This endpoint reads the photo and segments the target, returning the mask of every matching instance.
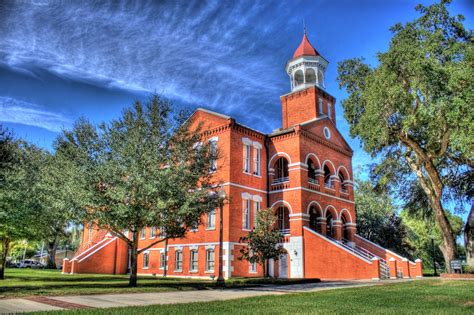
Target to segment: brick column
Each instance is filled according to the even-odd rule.
[[[303,226],[308,226],[309,224],[308,223],[309,215],[305,213],[294,213],[296,214],[291,214],[289,215],[290,219],[290,232],[292,236],[301,236],[303,232]]]
[[[370,260],[372,260],[372,280],[380,280],[380,261],[378,257],[374,257]]]
[[[403,278],[410,278],[410,269],[409,262],[407,258],[403,258],[401,262],[402,270],[403,268]]]
[[[397,279],[397,261],[393,257],[389,259],[390,277],[390,279]]]
[[[70,273],[70,265],[69,260],[68,258],[64,258],[63,261],[62,269],[62,273],[65,274]]]
[[[330,178],[332,183],[334,187],[335,193],[336,196],[340,196],[340,189],[341,185],[340,178],[336,175],[331,175]]]
[[[333,234],[335,239],[337,240],[341,240],[342,238],[342,224],[340,220],[333,220]]]
[[[352,243],[356,242],[355,241],[356,228],[356,224],[352,223],[348,223],[342,228],[348,229],[348,237],[349,237],[348,241]]]
[[[322,235],[326,235],[326,218],[324,217],[318,217],[317,219],[317,223],[319,230]]]
[[[344,182],[348,192],[349,198],[350,200],[354,200],[354,195],[353,182],[349,180],[345,180]]]
[[[422,264],[422,260],[420,259],[416,259],[415,262],[416,266],[415,269],[415,273],[412,275],[415,276],[417,278],[421,278],[423,277]]]
[[[70,263],[71,264],[70,269],[70,274],[74,274],[78,272],[78,265],[77,260],[71,260]]]
[[[322,170],[320,169],[315,171],[316,179],[318,180],[321,192],[322,190],[323,192],[324,186],[324,174]]]

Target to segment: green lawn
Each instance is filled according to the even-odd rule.
[[[340,289],[310,293],[302,293],[279,296],[268,296],[226,301],[137,307],[68,311],[68,314],[210,314],[233,314],[237,313],[268,314],[338,313],[345,314],[468,314],[474,314],[474,281],[464,281],[421,280],[416,281],[350,289]],[[61,312],[40,313],[43,314],[56,314]]]
[[[7,298],[38,295],[48,296],[117,293],[150,292],[187,290],[197,290],[209,287],[215,287],[215,282],[210,280],[171,278],[154,277],[148,276],[139,277],[138,286],[134,288],[128,287],[128,275],[103,275],[87,274],[63,275],[60,271],[52,270],[22,269],[6,269],[6,280],[0,280],[0,298]],[[269,281],[261,279],[246,279],[245,278],[226,280],[227,286],[234,287],[250,286]],[[292,283],[289,281],[273,281],[277,283]]]

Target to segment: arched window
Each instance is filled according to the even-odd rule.
[[[318,70],[318,75],[317,82],[318,80],[318,85],[324,87],[324,81],[323,72],[320,70]]]
[[[319,168],[315,162],[311,159],[309,159],[308,162],[308,178],[309,178],[311,182],[311,180],[315,181],[316,179],[316,172],[318,169]]]
[[[341,192],[346,193],[347,193],[347,183],[343,183],[345,182],[345,177],[342,171],[339,171],[338,177],[339,177],[341,184],[340,183],[340,188]]]
[[[280,157],[275,163],[274,167],[275,171],[275,177],[274,182],[281,182],[288,181],[288,162],[285,157]]]
[[[331,172],[328,166],[326,164],[324,167],[324,180],[325,186],[329,188],[333,188],[333,186],[331,178]]]
[[[284,234],[288,234],[289,232],[289,212],[288,208],[284,206],[280,206],[277,211],[277,221],[279,230]]]
[[[320,217],[320,213],[317,207],[315,206],[311,206],[309,213],[309,228],[315,231],[320,232],[318,224],[318,217]]]
[[[297,70],[294,75],[294,82],[295,86],[296,86],[300,85],[304,83],[304,75],[302,70]]]
[[[326,235],[330,237],[333,237],[333,216],[331,212],[329,210],[326,216]]]
[[[316,83],[316,74],[314,69],[310,68],[306,70],[305,77],[305,83],[309,83],[313,84]]]

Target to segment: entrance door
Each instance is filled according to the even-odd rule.
[[[288,278],[288,255],[286,254],[284,254],[280,256],[279,261],[279,278],[283,278],[284,279]]]

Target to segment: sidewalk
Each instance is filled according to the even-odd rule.
[[[8,314],[25,312],[75,309],[119,307],[164,304],[203,302],[234,299],[267,295],[277,295],[301,292],[309,292],[336,289],[380,285],[386,283],[386,281],[340,281],[336,282],[326,282],[305,284],[283,285],[265,285],[258,287],[235,289],[214,289],[186,291],[147,293],[117,294],[91,295],[45,297],[39,296],[28,298],[22,298],[6,299],[0,300],[0,314]]]

